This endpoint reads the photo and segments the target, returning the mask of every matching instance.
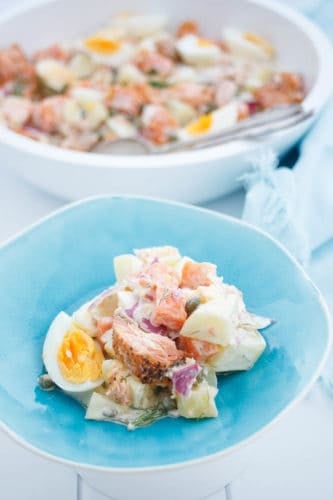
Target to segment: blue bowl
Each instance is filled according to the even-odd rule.
[[[330,338],[327,310],[318,291],[295,260],[278,244],[265,234],[234,219],[194,207],[148,199],[121,197],[99,197],[71,205],[38,223],[0,249],[0,330],[1,334],[0,367],[0,419],[5,429],[20,442],[39,452],[68,463],[120,469],[162,466],[181,463],[223,452],[257,434],[304,395],[319,374],[328,350]],[[246,304],[251,311],[277,319],[277,323],[263,333],[268,344],[265,352],[252,370],[219,378],[218,418],[196,421],[181,419],[164,419],[152,426],[131,432],[119,425],[84,420],[84,411],[76,402],[60,392],[42,392],[37,386],[37,378],[43,370],[41,354],[44,337],[51,321],[61,309],[70,312],[114,281],[112,260],[115,255],[130,252],[135,248],[165,244],[177,246],[181,252],[196,259],[214,262],[227,283],[234,284],[243,291]]]

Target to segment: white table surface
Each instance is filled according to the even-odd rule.
[[[317,383],[310,395],[269,431],[266,436],[257,442],[253,452],[252,462],[242,476],[233,485],[233,500],[316,500],[333,500],[333,482],[331,481],[333,456],[333,402],[321,384]],[[76,500],[76,477],[70,470],[58,465],[44,460],[21,448],[0,431],[0,500],[71,500]],[[0,241],[3,241],[44,215],[61,206],[64,202],[39,191],[15,176],[0,164]],[[322,276],[333,270],[333,247],[331,251],[318,253],[311,269],[313,275],[319,284]],[[243,194],[239,193],[209,205],[214,209],[238,216],[242,213]],[[84,500],[103,500],[86,487],[83,496]],[[324,290],[331,305],[333,304],[333,279],[332,288]],[[213,499],[223,500],[225,495],[221,494]]]

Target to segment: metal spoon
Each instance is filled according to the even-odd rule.
[[[98,144],[93,151],[96,153],[107,154],[164,154],[179,151],[193,150],[216,146],[237,140],[244,140],[260,138],[267,135],[271,135],[278,132],[292,127],[312,117],[315,111],[311,110],[305,111],[301,104],[291,104],[293,105],[280,106],[260,113],[242,121],[236,125],[225,129],[217,134],[212,134],[196,139],[185,141],[176,141],[160,146],[155,145],[140,136],[134,138],[124,139],[119,138],[111,142]]]

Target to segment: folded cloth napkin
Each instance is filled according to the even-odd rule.
[[[273,151],[267,148],[262,150],[257,157],[253,159],[253,172],[244,177],[244,183],[247,191],[243,213],[243,219],[262,228],[280,241],[306,266],[309,261],[311,252],[333,236],[333,135],[332,131],[333,117],[333,98],[320,117],[307,135],[300,147],[300,157],[292,169],[281,167],[276,169],[278,161]],[[316,8],[314,13],[306,2],[306,13],[315,15],[318,24],[326,23],[328,16],[333,21],[333,2],[330,0],[314,2]],[[333,22],[329,27],[333,36]]]

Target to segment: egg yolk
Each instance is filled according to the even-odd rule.
[[[64,336],[63,341],[59,349],[57,358],[60,370],[65,380],[75,384],[80,384],[89,381],[96,381],[102,376],[102,363],[104,360],[102,352],[98,348],[91,337],[81,330],[75,329],[70,331]]]
[[[247,32],[243,34],[244,39],[261,47],[268,55],[272,56],[274,53],[274,49],[266,40],[259,36],[255,34],[248,32]]]
[[[111,55],[118,51],[121,45],[117,40],[108,39],[96,36],[86,39],[84,43],[87,49],[98,54],[103,55]]]
[[[197,42],[200,47],[209,47],[214,45],[213,43],[208,40],[203,38],[199,38]]]
[[[186,130],[189,134],[194,135],[201,134],[205,133],[209,131],[213,123],[213,117],[211,113],[209,114],[203,115],[196,121],[188,126]]]

